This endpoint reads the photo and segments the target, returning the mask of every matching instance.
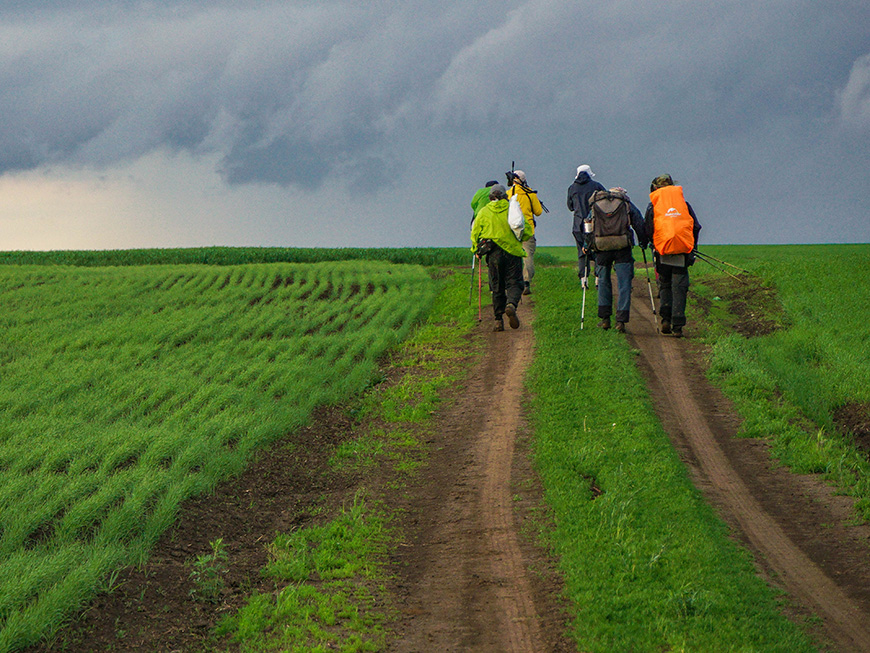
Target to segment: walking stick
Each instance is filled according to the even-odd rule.
[[[581,323],[580,328],[582,331],[584,327],[585,311],[585,304],[586,292],[588,284],[588,278],[589,264],[588,258],[585,260],[582,281],[581,285],[583,289],[582,296],[581,319]]]
[[[474,275],[476,259],[477,259],[476,255],[473,255],[472,261],[471,276],[471,280],[469,292],[469,304],[472,300],[473,294],[473,287]]]
[[[717,270],[725,274],[742,283],[746,284],[750,283],[745,279],[737,276],[720,266],[714,263],[707,257],[703,255],[696,251],[695,253],[698,258],[703,261],[707,263],[712,267]]]
[[[648,288],[652,309],[653,314],[657,332],[659,332],[659,326],[657,314],[652,292],[649,271],[645,249],[641,247],[646,273]]]
[[[733,268],[744,274],[750,274],[749,272],[743,269],[729,263],[720,259],[718,259],[706,253],[702,253],[696,249],[695,253],[699,256],[704,257],[723,264]]]
[[[482,321],[482,300],[481,296],[482,282],[482,267],[478,262],[478,322]]]

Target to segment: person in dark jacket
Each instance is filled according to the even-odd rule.
[[[622,198],[627,208],[630,228],[627,228],[625,247],[603,251],[598,251],[593,248],[593,239],[591,234],[587,234],[586,247],[588,255],[595,255],[595,273],[598,280],[598,316],[600,320],[598,326],[609,330],[611,317],[613,313],[613,299],[611,275],[611,268],[616,271],[619,297],[616,314],[616,330],[623,333],[630,317],[631,287],[634,274],[634,260],[632,252],[635,242],[635,233],[641,247],[647,247],[647,236],[644,227],[644,219],[639,210],[631,201],[624,188],[616,187],[608,191],[615,196]],[[610,210],[618,204],[618,200],[611,200]],[[590,202],[594,203],[598,195],[593,194],[590,198]],[[590,204],[590,218],[594,215]]]
[[[661,319],[661,333],[666,334],[672,333],[676,337],[681,337],[686,323],[685,309],[689,285],[689,276],[688,269],[695,261],[694,251],[698,245],[698,238],[701,227],[693,209],[689,203],[685,201],[685,205],[691,218],[692,243],[689,252],[684,254],[663,254],[654,250],[654,260],[660,300],[659,314]],[[656,243],[656,212],[652,200],[646,210],[644,218],[647,241],[653,247]],[[651,198],[656,191],[669,186],[676,186],[669,173],[656,177],[651,183],[650,190]],[[682,189],[679,186],[679,195],[682,199]]]
[[[567,208],[573,212],[573,224],[572,231],[577,245],[578,255],[578,274],[585,289],[587,283],[590,261],[585,254],[585,237],[583,231],[584,222],[588,215],[589,211],[588,199],[597,190],[605,190],[604,186],[592,178],[596,177],[588,164],[578,166],[576,178],[568,189],[567,196]]]

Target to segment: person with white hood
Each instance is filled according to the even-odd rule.
[[[579,268],[577,273],[585,289],[587,285],[590,259],[586,255],[584,251],[585,242],[584,227],[584,222],[589,213],[589,199],[593,193],[599,190],[606,190],[602,184],[594,180],[595,175],[588,164],[578,166],[576,178],[568,189],[567,198],[567,208],[573,212],[573,224],[572,231],[577,247]]]

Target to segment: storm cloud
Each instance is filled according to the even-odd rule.
[[[805,226],[823,206],[846,217],[841,240],[870,240],[864,208],[870,186],[865,170],[870,138],[870,8],[865,3],[721,2],[668,3],[531,0],[523,2],[248,2],[5,2],[0,10],[0,173],[9,176],[65,169],[101,176],[160,154],[176,161],[207,161],[227,192],[270,192],[270,207],[281,194],[308,213],[341,197],[365,196],[359,219],[383,221],[381,235],[350,229],[347,245],[465,245],[469,199],[476,188],[518,162],[554,213],[541,224],[542,244],[570,244],[563,198],[577,164],[590,163],[605,184],[625,186],[640,205],[652,176],[669,171],[682,184],[705,225],[705,236],[719,242],[810,242]],[[432,201],[409,200],[408,186],[432,185]],[[257,216],[225,215],[243,232]],[[819,199],[820,189],[843,185],[834,202]],[[333,214],[328,219],[334,231],[350,225]],[[436,224],[446,212],[456,217],[454,226]]]

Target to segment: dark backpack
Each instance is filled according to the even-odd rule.
[[[592,249],[599,251],[611,251],[630,247],[629,232],[630,221],[628,200],[623,193],[600,190],[592,194],[590,198],[590,210],[593,224],[592,233]]]

